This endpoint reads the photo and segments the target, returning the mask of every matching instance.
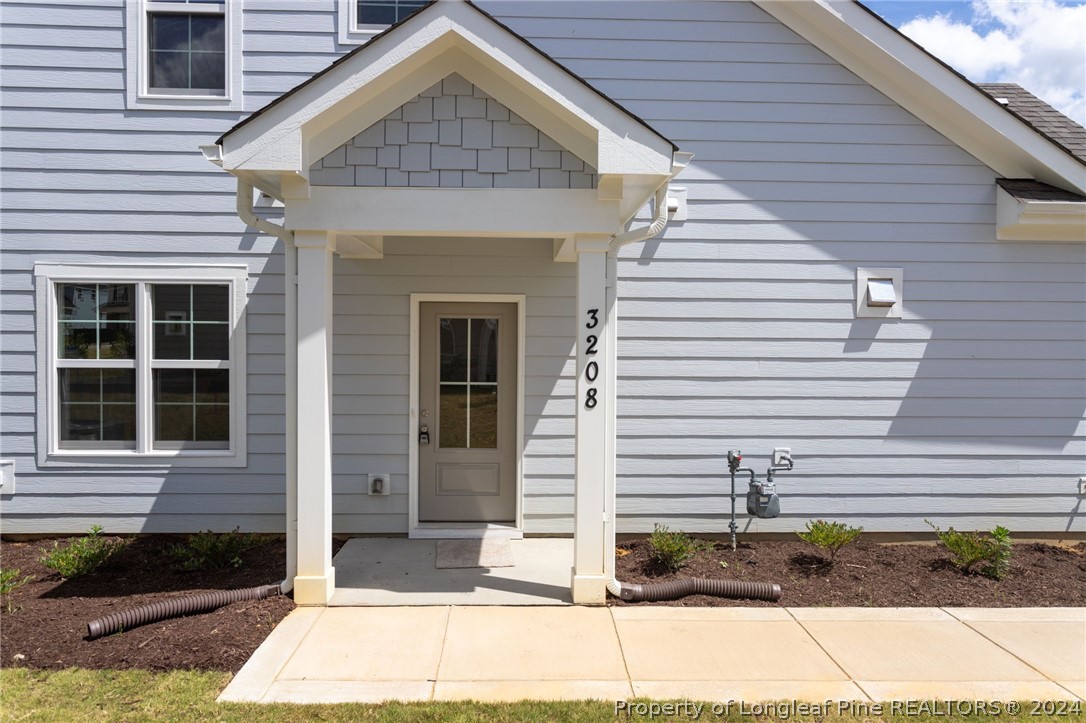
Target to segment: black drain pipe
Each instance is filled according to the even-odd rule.
[[[615,579],[608,586],[608,590],[616,597],[631,602],[671,600],[691,595],[699,594],[731,599],[751,599],[775,602],[781,598],[781,588],[779,584],[730,580],[713,580],[697,578],[687,578],[667,582],[642,584],[623,583]],[[741,471],[750,472],[752,485],[756,476],[752,469],[739,466],[742,459],[739,450],[729,450],[728,461],[731,478],[731,513],[730,528],[732,549],[736,550],[735,491],[735,473]]]
[[[691,595],[699,594],[732,599],[751,599],[769,601],[778,601],[781,595],[781,587],[777,584],[730,580],[713,580],[697,578],[688,578],[668,582],[643,584],[618,583],[620,598],[630,602],[671,600]]]
[[[277,584],[233,590],[216,591],[172,598],[101,617],[88,623],[87,628],[87,640],[93,640],[117,632],[175,617],[211,611],[236,601],[264,599],[282,594],[282,586]]]

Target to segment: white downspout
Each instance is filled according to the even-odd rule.
[[[623,246],[654,237],[663,231],[668,221],[667,183],[656,191],[654,199],[655,219],[647,226],[629,230],[615,235],[610,239],[609,253],[614,253]]]
[[[654,204],[655,218],[649,225],[633,229],[614,235],[611,239],[607,256],[607,283],[606,296],[607,322],[607,342],[605,347],[608,355],[606,368],[610,378],[611,395],[607,402],[606,412],[608,416],[607,452],[605,494],[613,507],[605,518],[604,531],[604,549],[609,552],[605,560],[605,573],[608,591],[617,598],[621,596],[621,583],[616,579],[614,558],[617,511],[613,508],[616,498],[615,480],[616,466],[617,382],[617,251],[623,246],[657,236],[667,227],[668,217],[667,182],[655,193]]]
[[[286,473],[286,565],[285,578],[280,585],[283,595],[291,591],[297,570],[297,346],[297,254],[292,231],[257,216],[253,208],[253,185],[238,177],[236,210],[240,219],[249,226],[283,241],[285,262],[284,278],[285,288],[285,383],[286,442],[285,449]]]

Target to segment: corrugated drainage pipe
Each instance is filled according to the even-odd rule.
[[[733,599],[752,599],[770,601],[778,601],[781,595],[781,587],[777,584],[729,580],[712,580],[696,578],[687,578],[668,582],[644,584],[621,583],[615,580],[607,587],[613,594],[629,602],[672,600],[690,595],[700,594]]]
[[[89,622],[87,628],[87,640],[93,640],[120,631],[171,618],[210,611],[236,601],[263,599],[281,594],[283,588],[278,584],[233,590],[216,591],[172,598],[105,616]]]

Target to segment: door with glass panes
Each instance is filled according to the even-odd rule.
[[[509,303],[442,303],[421,303],[419,352],[419,425],[417,441],[419,445],[419,522],[513,522],[515,518],[516,474],[516,369],[517,306]]]

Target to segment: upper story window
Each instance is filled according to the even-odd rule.
[[[241,0],[132,0],[127,3],[127,25],[128,95],[129,107],[189,109],[215,108],[241,110]]]
[[[108,459],[111,463],[155,457],[170,458],[170,464],[234,466],[244,465],[245,405],[245,336],[243,308],[246,290],[245,269],[230,268],[54,266],[36,266],[42,314],[42,390],[39,416],[40,460],[45,464]]]
[[[339,25],[339,42],[358,44],[366,41],[374,35],[385,30],[391,25],[401,21],[428,4],[428,0],[340,0]]]
[[[210,3],[187,0],[157,0],[148,4],[148,65],[149,71],[148,88],[151,93],[224,96],[226,92],[225,2]],[[200,12],[192,11],[198,7]]]

